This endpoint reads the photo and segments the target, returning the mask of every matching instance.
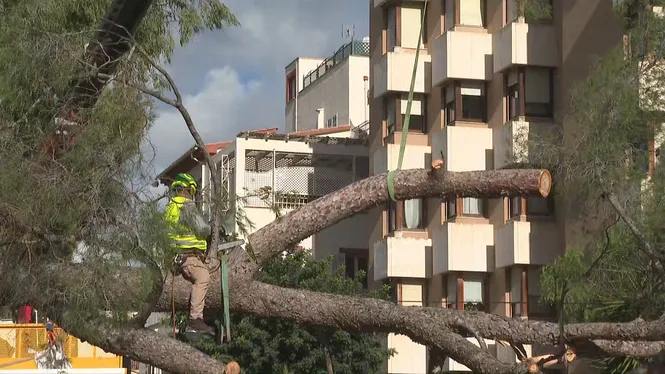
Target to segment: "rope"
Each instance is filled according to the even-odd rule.
[[[225,325],[226,338],[229,342],[231,338],[230,327],[230,311],[229,288],[228,258],[228,254],[224,253],[221,257],[220,263],[221,275],[221,288],[223,300],[224,316],[223,320]]]
[[[175,277],[175,273],[172,278],[171,296],[172,302],[172,313],[173,333],[173,337],[175,340],[176,336],[176,320],[175,299],[174,293]]]
[[[414,93],[416,76],[422,40],[424,30],[423,30],[426,18],[427,0],[424,1],[424,2],[418,42],[414,62],[408,99],[405,117],[402,129],[402,133],[398,158],[397,168],[388,172],[387,179],[388,192],[391,200],[396,201],[395,195],[394,178],[396,170],[400,170],[402,166],[406,141],[408,134],[413,97]]]

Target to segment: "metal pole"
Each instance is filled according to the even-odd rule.
[[[273,207],[275,204],[276,182],[276,152],[274,148],[272,151],[272,202]]]

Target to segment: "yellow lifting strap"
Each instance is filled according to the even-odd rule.
[[[427,0],[424,1],[424,2],[421,20],[419,37],[413,67],[410,87],[407,104],[406,112],[402,130],[398,160],[397,169],[388,171],[387,180],[388,191],[391,200],[396,201],[395,195],[394,178],[395,171],[401,169],[402,165],[410,121],[411,111],[416,78],[420,52],[424,30],[425,19],[426,21]],[[425,108],[421,108],[421,110],[425,110]]]

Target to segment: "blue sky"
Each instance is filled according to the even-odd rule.
[[[284,128],[284,67],[298,56],[327,57],[343,44],[342,33],[343,25],[355,25],[355,36],[360,39],[368,34],[369,0],[228,0],[224,2],[236,15],[241,23],[241,27],[200,35],[186,47],[177,49],[172,62],[167,68],[183,94],[185,103],[206,143],[228,140],[243,130],[271,127]],[[171,108],[162,108],[148,139],[156,151],[154,165],[156,172],[161,171],[194,143],[179,115]]]

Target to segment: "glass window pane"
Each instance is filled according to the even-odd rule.
[[[540,215],[545,215],[549,214],[549,205],[547,199],[542,197],[528,197],[526,206],[527,210],[527,214]]]
[[[355,276],[355,258],[349,255],[345,255],[345,272],[346,276],[350,278],[354,278]]]
[[[463,198],[463,212],[464,214],[473,215],[482,215],[482,200],[477,198],[473,198],[465,197],[467,198]]]
[[[422,199],[412,199],[404,201],[404,224],[407,229],[418,229],[422,228]]]
[[[448,200],[447,200],[446,204],[447,212],[447,217],[450,218],[455,217],[456,215],[456,198],[452,198]]]
[[[364,289],[368,287],[367,275],[368,273],[368,259],[365,257],[359,257],[358,260],[358,271],[362,270],[365,274],[361,281],[362,281]]]
[[[483,284],[482,280],[467,280],[465,277],[464,282],[464,302],[483,302]]]
[[[521,198],[519,197],[511,197],[509,201],[509,217],[512,217],[510,218],[516,217],[520,215],[520,204]]]

